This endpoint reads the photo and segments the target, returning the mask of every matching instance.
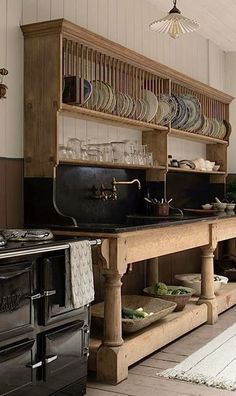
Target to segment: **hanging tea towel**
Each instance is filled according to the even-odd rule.
[[[69,243],[69,251],[66,258],[66,272],[65,276],[66,290],[66,307],[79,308],[90,303],[90,302],[94,300],[94,285],[93,274],[92,261],[91,246],[89,240],[82,240]]]

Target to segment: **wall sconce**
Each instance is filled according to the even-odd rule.
[[[6,97],[6,93],[8,88],[3,82],[4,77],[8,74],[8,70],[4,68],[1,68],[0,71],[0,99],[5,99]]]

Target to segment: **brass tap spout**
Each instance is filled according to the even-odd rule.
[[[114,176],[113,180],[112,178],[112,183],[113,191],[116,190],[115,186],[118,185],[129,185],[135,183],[139,184],[138,185],[138,189],[140,190],[141,188],[141,184],[139,180],[138,179],[134,179],[130,181],[117,181]]]

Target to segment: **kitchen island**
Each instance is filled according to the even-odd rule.
[[[236,215],[226,215],[195,219],[181,220],[174,222],[162,222],[132,227],[122,227],[113,228],[104,226],[89,229],[89,225],[80,226],[76,228],[58,229],[55,233],[67,236],[81,236],[98,237],[102,239],[102,243],[99,249],[99,259],[100,270],[105,278],[104,317],[104,332],[103,339],[92,339],[90,346],[90,368],[97,371],[97,378],[101,381],[115,384],[127,378],[129,366],[187,332],[204,323],[214,324],[217,320],[218,314],[236,304],[236,284],[230,284],[224,287],[216,297],[214,293],[214,252],[217,246],[218,242],[234,238],[236,234]],[[122,337],[121,306],[121,295],[122,277],[126,271],[128,264],[151,259],[161,256],[198,247],[202,249],[201,257],[202,291],[200,298],[192,299],[183,311],[170,314],[164,319],[124,339]],[[188,269],[186,264],[186,273]]]

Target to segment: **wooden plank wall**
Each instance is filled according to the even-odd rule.
[[[23,223],[23,159],[18,159],[0,158],[0,221],[0,228],[7,227],[21,227]]]

